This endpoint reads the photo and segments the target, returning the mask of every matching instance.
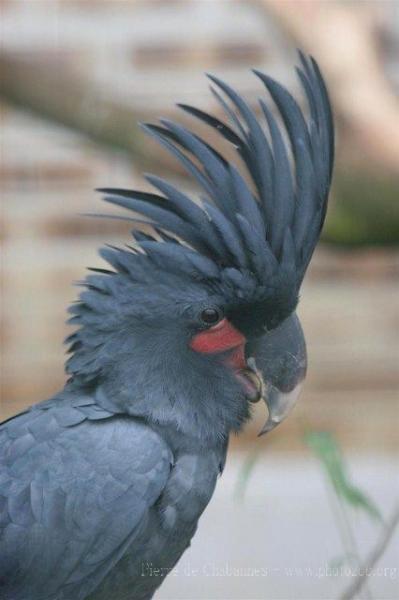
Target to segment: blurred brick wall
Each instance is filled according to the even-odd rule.
[[[106,238],[117,239],[121,229],[114,220],[109,222],[79,217],[78,213],[99,210],[93,189],[106,182],[132,183],[130,173],[121,160],[97,151],[65,131],[3,108],[2,112],[3,154],[1,167],[3,252],[2,269],[2,395],[5,408],[8,402],[29,403],[50,393],[63,382],[61,341],[66,332],[64,325],[66,304],[72,301],[77,292],[70,284],[84,276],[86,266],[97,263],[96,249]]]

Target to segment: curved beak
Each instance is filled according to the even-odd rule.
[[[302,381],[290,392],[284,393],[273,385],[269,385],[264,398],[268,411],[268,419],[258,435],[259,436],[263,435],[271,431],[285,419],[296,404],[300,394],[302,386]]]
[[[268,411],[268,418],[259,435],[268,433],[284,420],[295,405],[299,397],[307,367],[307,359],[305,339],[300,322],[295,312],[277,328],[267,333],[257,341],[255,352],[256,362],[256,367],[265,382],[265,390],[263,395]]]

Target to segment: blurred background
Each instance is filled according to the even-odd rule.
[[[217,113],[203,73],[209,71],[226,79],[254,105],[263,90],[249,68],[264,69],[302,99],[294,69],[296,46],[314,55],[322,68],[333,103],[337,128],[337,162],[327,222],[304,285],[299,312],[307,338],[310,370],[301,400],[291,417],[267,438],[256,438],[265,416],[260,408],[242,436],[232,440],[227,469],[190,549],[158,593],[157,599],[232,598],[313,599],[347,597],[399,599],[399,542],[393,531],[398,519],[399,324],[399,2],[259,0],[0,0],[1,18],[1,233],[2,239],[1,416],[5,418],[50,395],[63,385],[65,308],[78,294],[71,284],[85,276],[85,267],[101,265],[95,250],[104,243],[126,243],[130,229],[122,222],[81,217],[79,213],[104,212],[94,187],[147,187],[140,173],[151,170],[188,187],[181,168],[137,128],[137,121],[153,120],[161,116],[187,121],[173,104],[180,100]],[[347,591],[350,585],[359,581],[356,569],[365,563],[372,567],[365,587]],[[215,142],[209,129],[204,131],[211,143]]]

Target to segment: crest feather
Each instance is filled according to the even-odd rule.
[[[165,119],[161,119],[161,125],[145,124],[142,128],[178,160],[200,188],[199,201],[195,201],[164,179],[151,175],[145,176],[159,194],[133,190],[103,189],[105,201],[146,217],[160,235],[161,240],[142,233],[135,233],[136,242],[145,253],[145,257],[123,250],[118,251],[106,250],[101,254],[120,272],[126,270],[146,280],[151,280],[148,264],[152,264],[155,270],[190,278],[218,278],[238,283],[252,276],[260,287],[267,287],[268,281],[280,268],[293,277],[298,291],[317,242],[325,217],[334,157],[334,133],[331,109],[325,85],[316,62],[299,52],[300,66],[296,69],[309,109],[309,118],[305,117],[296,100],[283,86],[262,72],[253,70],[268,92],[281,119],[281,125],[263,98],[259,100],[262,118],[258,117],[240,95],[226,83],[213,75],[208,75],[214,87],[212,91],[228,119],[229,124],[199,109],[186,104],[177,104],[183,111],[215,130],[224,141],[234,146],[247,172],[249,184],[235,165],[231,164],[206,141],[183,126]]]

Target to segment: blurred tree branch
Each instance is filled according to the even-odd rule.
[[[338,120],[342,122],[342,134],[348,141],[360,163],[366,163],[367,159],[379,169],[399,173],[399,103],[383,73],[383,69],[379,59],[372,11],[376,9],[367,3],[352,3],[346,2],[302,0],[299,4],[296,0],[255,0],[255,4],[271,14],[298,46],[317,57],[327,80]]]
[[[0,94],[2,99],[25,110],[31,111],[44,118],[52,120],[87,136],[96,142],[125,152],[143,167],[150,163],[146,144],[142,143],[144,136],[140,133],[137,123],[139,115],[132,109],[116,103],[104,97],[94,87],[67,70],[60,69],[56,64],[44,65],[34,61],[26,61],[3,52],[0,58],[1,83]]]

